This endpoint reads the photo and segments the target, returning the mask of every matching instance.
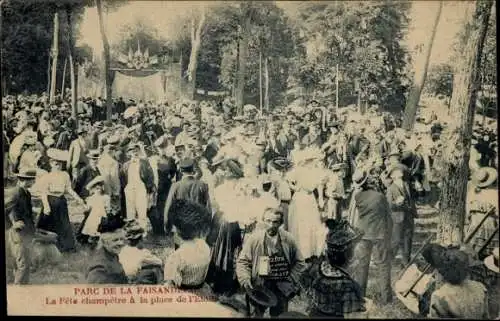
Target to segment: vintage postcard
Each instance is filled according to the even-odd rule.
[[[499,318],[499,279],[496,6],[494,1],[179,1],[73,0],[1,0],[1,77],[7,316],[98,316],[270,318],[452,318],[493,319]]]

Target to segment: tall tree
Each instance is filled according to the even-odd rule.
[[[192,15],[190,23],[190,29],[191,49],[189,63],[187,73],[189,85],[189,92],[190,100],[194,98],[196,91],[196,75],[198,64],[198,57],[200,52],[202,32],[205,25],[206,15],[206,11],[205,7],[202,7],[198,22],[195,14]]]
[[[113,105],[112,98],[112,86],[110,68],[110,49],[109,44],[106,33],[103,18],[103,6],[101,0],[95,0],[95,2],[97,9],[101,38],[103,43],[104,69],[104,79],[106,94],[106,119],[110,121],[112,114],[112,109]]]
[[[440,220],[438,228],[438,241],[443,244],[457,244],[462,241],[464,228],[467,187],[469,172],[468,161],[469,163],[472,132],[477,96],[477,92],[480,87],[480,73],[482,52],[493,2],[492,0],[475,1],[475,10],[469,10],[466,15],[464,27],[459,47],[460,54],[455,65],[455,72],[450,112],[454,116],[455,122],[450,123],[443,138],[446,142],[443,153],[444,177],[440,199]]]
[[[50,87],[49,102],[54,103],[55,101],[56,91],[57,71],[59,51],[59,12],[54,12],[53,29],[53,42],[51,54],[52,60],[51,80]]]
[[[71,97],[72,117],[77,121],[77,95],[78,91],[77,86],[77,74],[75,71],[76,60],[75,57],[75,42],[73,30],[73,10],[71,6],[67,4],[66,9],[66,14],[68,29],[68,38],[67,42],[68,50],[68,57],[70,68]]]
[[[244,99],[245,85],[246,70],[248,54],[249,39],[250,35],[251,21],[252,17],[250,12],[252,11],[251,4],[250,2],[245,2],[240,4],[241,8],[241,17],[243,21],[239,27],[238,60],[237,76],[236,77],[237,80],[236,85],[235,96],[236,106],[239,114],[241,114],[243,110]]]
[[[433,45],[439,22],[441,15],[443,5],[443,1],[440,0],[436,13],[432,28],[432,31],[427,42],[424,60],[422,66],[417,66],[415,71],[414,82],[409,94],[409,98],[404,112],[402,128],[406,130],[412,130],[414,125],[415,119],[422,90],[424,87],[427,76],[427,72],[429,65]]]

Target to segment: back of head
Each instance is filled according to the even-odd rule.
[[[177,232],[182,239],[189,240],[200,237],[204,237],[208,231],[211,220],[211,213],[206,208],[195,202],[183,199],[174,200],[169,210],[169,217],[171,217],[173,225],[176,227]]]

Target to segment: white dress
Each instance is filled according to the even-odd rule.
[[[297,189],[291,200],[289,207],[289,231],[293,236],[304,258],[309,258],[314,255],[319,256],[324,248],[326,233],[326,227],[321,221],[321,217],[313,191],[320,183],[322,170],[320,169],[298,168],[291,172],[290,180],[295,181]]]
[[[93,236],[98,236],[99,234],[97,230],[102,218],[106,216],[111,206],[110,201],[110,197],[104,194],[100,195],[98,194],[94,194],[86,199],[86,203],[91,208],[90,213],[88,217],[82,230],[82,234]]]

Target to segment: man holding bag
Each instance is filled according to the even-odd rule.
[[[276,208],[268,208],[264,211],[263,218],[264,228],[255,232],[244,242],[242,250],[237,261],[236,272],[240,284],[245,288],[255,310],[254,317],[262,317],[269,306],[271,317],[275,317],[288,310],[288,303],[298,292],[298,285],[300,273],[304,270],[305,264],[301,254],[291,234],[279,228],[283,223],[283,211]],[[264,294],[271,291],[277,304],[265,306],[259,303],[257,292]]]

